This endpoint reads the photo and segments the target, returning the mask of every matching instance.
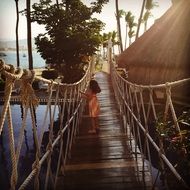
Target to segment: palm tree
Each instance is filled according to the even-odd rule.
[[[145,6],[146,0],[143,0],[142,6],[140,14],[138,21],[137,30],[136,34],[136,38],[134,39],[137,39],[139,35],[140,27],[142,20],[144,10]]]
[[[125,50],[127,47],[127,35],[128,23],[130,18],[132,14],[131,11],[127,11],[129,12],[125,13],[125,19],[126,25],[125,38]]]
[[[132,15],[131,15],[129,20],[128,23],[129,30],[128,34],[129,38],[129,45],[131,45],[131,40],[134,35],[135,35],[135,30],[134,32],[133,28],[138,25],[134,22],[135,17]]]
[[[56,0],[56,4],[58,9],[59,9],[59,2],[60,1]]]
[[[18,0],[15,0],[16,6],[16,16],[17,14],[16,21],[16,31],[15,29],[16,35],[16,48],[17,62],[17,67],[21,66],[20,65],[19,52],[19,43],[18,32],[19,18],[19,13],[18,4]]]
[[[112,43],[112,50],[114,51],[112,51],[114,55],[115,50],[114,47],[115,45],[119,45],[119,43],[116,39],[117,35],[117,32],[115,31],[111,31],[113,32],[103,33],[102,37],[101,35],[102,40],[103,52],[103,58],[106,58],[106,54],[108,45],[108,40],[111,39]]]
[[[130,29],[128,33],[129,39],[129,47],[131,45],[132,41],[131,40],[134,35],[135,35],[135,31],[131,29]]]
[[[27,23],[27,37],[28,53],[29,69],[31,70],[33,69],[33,65],[32,50],[31,35],[31,25],[30,10],[30,0],[27,0],[26,3],[26,7]]]
[[[125,18],[126,26],[126,30],[125,43],[125,48],[126,50],[127,42],[127,37],[128,33],[127,35],[128,31],[127,33],[128,29],[128,23],[130,22],[131,16],[132,15],[131,11],[127,11],[129,12],[125,13]]]
[[[115,0],[116,10],[116,14],[117,26],[118,34],[120,45],[120,51],[123,52],[123,48],[122,39],[121,31],[120,18],[122,15],[121,16],[122,11],[119,11],[118,4],[118,0]]]
[[[153,2],[153,0],[146,0],[146,4],[145,5],[146,11],[143,17],[144,27],[144,33],[147,29],[147,25],[148,19],[152,16],[151,11],[154,7],[158,7],[158,6],[157,2]]]
[[[113,31],[111,37],[112,45],[113,49],[112,47],[113,51],[113,56],[115,53],[115,47],[114,49],[115,45],[118,45],[119,43],[120,42],[116,41],[117,32],[115,31]]]
[[[125,47],[126,49],[127,39],[127,30],[129,27],[128,37],[129,35],[129,45],[131,45],[131,40],[135,33],[136,32],[132,29],[136,26],[138,25],[134,22],[135,18],[132,14],[130,10],[129,12],[127,12],[125,16],[126,26],[126,34]]]
[[[102,38],[103,54],[103,57],[105,60],[106,56],[106,50],[108,41],[109,37],[108,39],[108,34],[107,33],[103,33]]]
[[[147,11],[146,11],[144,15],[142,20],[144,23],[144,32],[146,32],[147,28],[147,24],[148,18],[152,16],[151,12]]]

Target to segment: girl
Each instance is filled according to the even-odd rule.
[[[88,92],[85,93],[80,91],[83,95],[86,99],[87,97],[89,109],[89,114],[91,118],[92,122],[92,129],[87,132],[91,133],[95,133],[99,131],[98,121],[99,111],[100,113],[100,108],[98,100],[96,94],[101,92],[101,90],[96,80],[91,80],[89,85],[89,89]]]

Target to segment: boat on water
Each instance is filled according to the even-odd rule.
[[[26,57],[26,55],[27,54],[23,53],[23,57]]]

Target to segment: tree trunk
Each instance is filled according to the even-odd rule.
[[[131,36],[129,39],[129,47],[131,45],[132,41],[131,40]]]
[[[137,30],[136,35],[135,41],[137,39],[139,35],[140,27],[142,19],[145,6],[146,0],[143,0],[143,2],[140,15],[138,22]]]
[[[121,34],[121,28],[119,14],[118,1],[119,0],[115,0],[116,8],[116,17],[118,29],[119,39],[120,45],[120,49],[122,53],[123,51],[122,37]]]
[[[58,9],[59,9],[59,2],[60,1],[56,0],[56,4]]]
[[[30,0],[28,0],[26,1],[27,17],[27,37],[28,53],[29,69],[31,70],[33,69],[33,65],[32,50],[32,44],[31,40],[32,42],[31,37],[32,39],[31,30],[31,25],[30,10]]]
[[[127,31],[128,27],[126,23],[126,30],[125,43],[125,50],[127,47],[127,34],[128,36]]]
[[[16,6],[16,16],[17,14],[16,23],[16,31],[15,29],[16,35],[16,48],[17,62],[17,67],[21,66],[20,65],[19,50],[19,44],[18,31],[19,17],[18,2],[18,0],[15,0]]]
[[[147,21],[145,21],[144,26],[144,32],[148,31],[147,30]]]

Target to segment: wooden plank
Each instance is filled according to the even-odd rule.
[[[133,159],[129,160],[129,159],[126,161],[122,161],[118,159],[117,160],[107,161],[108,162],[90,163],[74,164],[70,164],[65,167],[66,172],[67,171],[71,171],[71,170],[75,171],[80,170],[99,169],[116,168],[132,167],[136,167],[139,166],[137,162]],[[141,165],[142,167],[142,162]]]
[[[111,84],[110,83],[110,76],[101,72],[96,74],[96,78],[99,83],[102,90],[98,97],[100,104],[100,111],[99,124],[100,130],[98,134],[88,134],[91,125],[91,121],[87,114],[87,108],[84,115],[80,126],[78,135],[74,142],[71,153],[71,158],[67,160],[67,165],[61,170],[65,172],[63,176],[59,176],[57,189],[76,190],[118,190],[131,189],[135,190],[146,189],[151,189],[152,185],[151,181],[151,177],[146,164],[143,169],[143,164],[141,155],[137,153],[136,155],[132,152],[129,141],[132,140],[132,145],[133,151],[135,147],[133,137],[128,136],[130,134],[125,134],[123,129],[121,120]]]

